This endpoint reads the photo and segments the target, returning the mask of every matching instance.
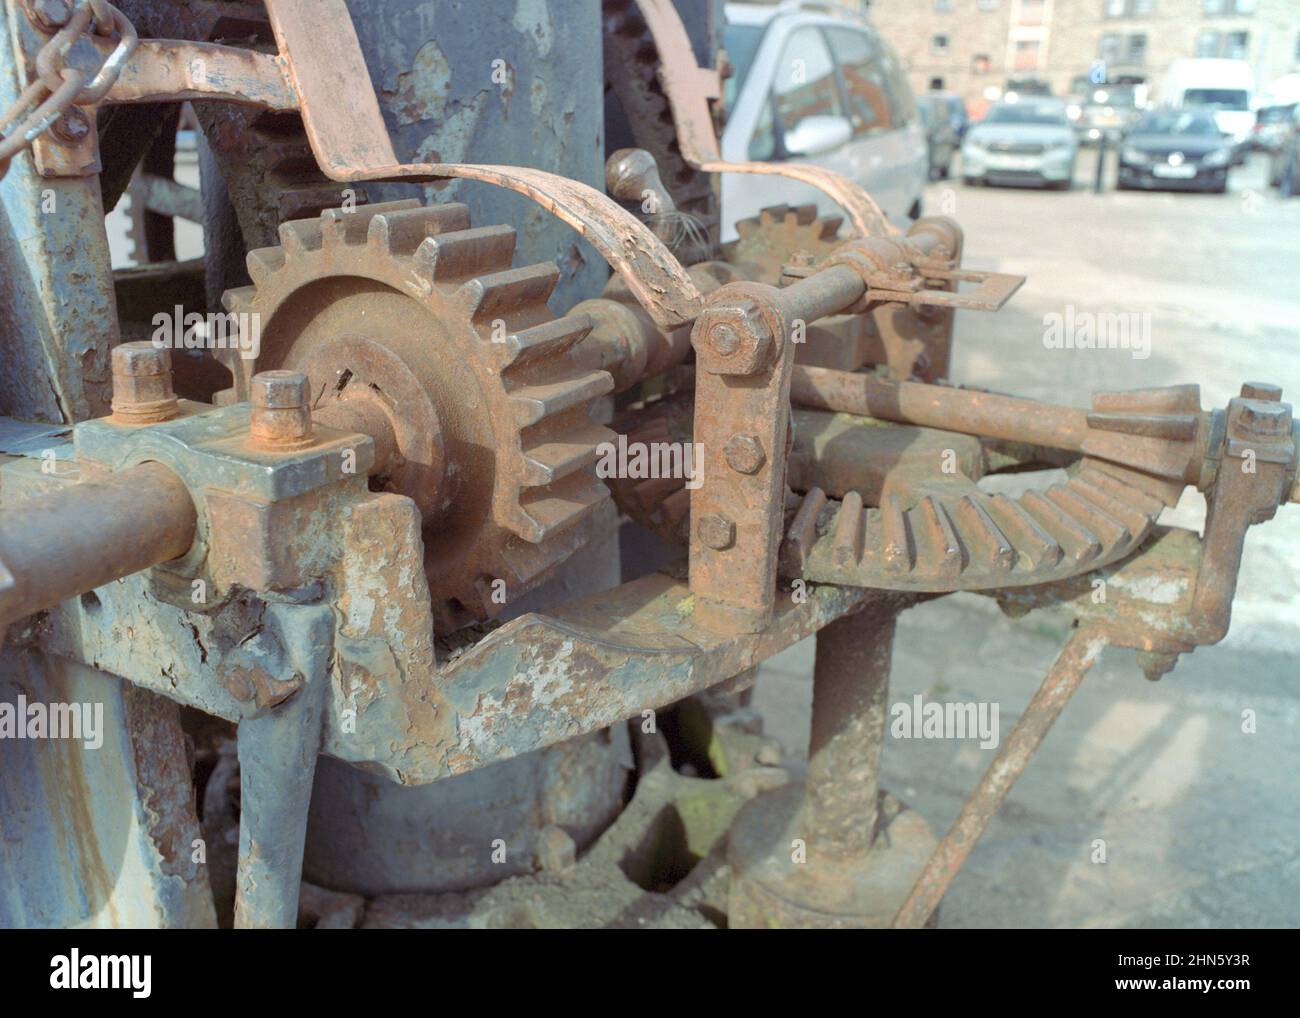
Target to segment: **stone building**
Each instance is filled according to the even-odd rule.
[[[1001,90],[1012,75],[1045,79],[1056,96],[1070,93],[1076,80],[1086,76],[1095,60],[1105,60],[1110,73],[1146,78],[1156,91],[1165,71],[1176,58],[1200,56],[1245,59],[1252,67],[1260,89],[1285,73],[1300,71],[1300,0],[870,0],[866,12],[899,52],[915,89],[923,91],[935,85],[959,93],[975,108],[995,89]]]

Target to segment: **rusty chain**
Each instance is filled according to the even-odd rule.
[[[138,35],[134,27],[121,11],[106,0],[87,0],[75,8],[68,20],[36,54],[36,78],[22,92],[16,101],[0,118],[0,180],[6,175],[12,157],[29,146],[75,105],[89,105],[100,101],[115,84],[122,69],[138,44]],[[104,37],[119,36],[119,42],[87,84],[85,71],[65,65],[70,48],[81,38],[92,34]],[[40,19],[32,18],[38,30],[47,31]]]

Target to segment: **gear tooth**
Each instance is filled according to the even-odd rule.
[[[472,277],[489,276],[508,268],[512,261],[516,237],[514,229],[508,226],[488,226],[449,232],[427,237],[419,244],[414,256],[417,269],[430,281],[446,284],[468,279],[467,287],[475,281]]]
[[[602,369],[573,375],[567,378],[550,380],[521,387],[513,391],[510,396],[511,402],[515,409],[517,423],[522,427],[528,427],[575,407],[583,406],[613,390],[613,377]]]
[[[544,359],[561,356],[588,335],[594,324],[589,315],[578,313],[520,330],[507,336],[502,346],[506,359],[505,367],[516,368],[534,364]]]
[[[233,314],[245,313],[251,310],[254,305],[257,291],[256,286],[248,286],[227,290],[222,297],[222,305],[225,310]]]
[[[571,474],[552,485],[526,493],[519,503],[516,518],[508,525],[513,532],[531,544],[540,544],[572,526],[610,497],[606,486],[586,472]]]
[[[794,557],[801,572],[818,537],[817,527],[819,518],[828,501],[824,491],[817,487],[812,487],[805,495],[785,536],[785,546],[788,554]]]
[[[840,216],[827,216],[818,220],[818,240],[834,240],[838,235],[839,231],[843,224],[843,218]]]
[[[790,209],[785,218],[788,221],[792,219],[800,226],[806,226],[812,224],[817,217],[817,205],[809,203],[796,206]]]
[[[394,255],[413,255],[427,238],[452,232],[468,230],[471,225],[468,207],[458,202],[430,207],[420,206],[414,208],[386,211],[369,220],[368,241],[371,246]]]
[[[457,293],[471,318],[477,321],[502,318],[508,313],[523,306],[541,304],[549,298],[558,280],[559,270],[553,261],[477,276],[467,281]]]
[[[525,487],[539,487],[553,484],[558,480],[590,465],[599,456],[599,446],[615,441],[614,433],[597,424],[588,422],[559,434],[539,439],[522,450],[524,470],[522,482]]]
[[[762,226],[774,226],[784,221],[791,207],[786,204],[778,204],[780,205],[769,206],[762,209],[759,214],[759,224]]]
[[[323,210],[320,216],[324,245],[330,247],[341,244],[357,244],[365,241],[370,223],[377,216],[386,213],[421,207],[421,203],[415,198],[351,208],[331,208]]]
[[[323,245],[322,224],[319,219],[304,219],[291,221],[280,224],[278,231],[284,256],[294,255],[321,249]]]
[[[757,233],[760,229],[762,224],[758,218],[751,217],[739,220],[734,224],[739,238],[747,238]]]
[[[269,247],[249,251],[246,257],[246,265],[250,277],[255,285],[260,286],[273,274],[283,268],[286,261],[286,254],[284,249],[279,247]]]

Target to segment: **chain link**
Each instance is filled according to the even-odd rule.
[[[38,52],[36,58],[36,77],[22,92],[16,101],[0,118],[0,180],[6,174],[13,156],[29,146],[55,123],[74,105],[91,105],[101,100],[117,81],[123,67],[138,44],[138,33],[122,12],[106,0],[88,0],[75,9],[68,21]],[[66,57],[73,46],[81,37],[93,35],[104,37],[119,36],[119,42],[87,84],[85,72],[66,65]]]

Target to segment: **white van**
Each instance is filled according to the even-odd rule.
[[[1214,58],[1188,58],[1173,61],[1166,75],[1159,96],[1160,103],[1177,107],[1212,108],[1219,131],[1232,138],[1234,146],[1243,151],[1253,132],[1255,116],[1252,106],[1255,88],[1253,73],[1246,61]]]
[[[870,26],[849,11],[787,1],[777,6],[726,3],[725,47],[735,73],[726,81],[728,121],[720,141],[723,158],[729,161],[787,161],[812,163],[838,172],[867,189],[892,223],[904,227],[918,214],[929,165],[926,133],[901,64],[891,46]],[[819,189],[778,176],[723,174],[721,189],[722,240],[736,238],[735,222],[772,205],[815,203],[822,214],[839,214],[839,209]]]

